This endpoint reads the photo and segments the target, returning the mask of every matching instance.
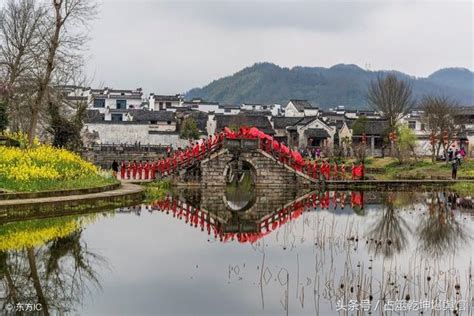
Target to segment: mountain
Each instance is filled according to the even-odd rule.
[[[426,78],[417,78],[398,71],[369,71],[352,64],[338,64],[329,68],[319,67],[305,67],[299,66],[289,69],[270,63],[257,63],[232,75],[214,81],[204,87],[192,89],[186,93],[186,98],[199,97],[206,100],[219,102],[225,104],[258,103],[276,103],[284,105],[291,99],[305,99],[322,108],[327,108],[339,105],[344,105],[349,108],[367,108],[366,101],[367,87],[371,80],[391,72],[401,79],[408,80],[412,85],[415,98],[420,98],[424,95],[431,94],[448,96],[453,98],[463,105],[474,105],[474,72],[464,68],[447,68],[438,70]]]

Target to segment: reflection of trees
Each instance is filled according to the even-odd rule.
[[[387,193],[382,193],[383,208],[373,227],[366,235],[370,238],[369,251],[373,253],[375,257],[382,255],[386,257],[390,257],[397,253],[399,253],[406,248],[408,244],[407,233],[411,233],[411,229],[405,219],[400,214],[395,207],[397,203],[397,196],[392,191]]]
[[[457,221],[452,210],[450,212],[448,205],[448,198],[444,192],[432,193],[427,203],[428,209],[427,215],[421,219],[417,230],[418,231],[420,243],[419,244],[420,250],[430,256],[438,257],[452,253],[458,248],[467,243],[471,238],[462,224]]]
[[[82,230],[78,230],[64,237],[59,238],[38,247],[28,247],[24,249],[5,252],[0,253],[0,276],[5,299],[3,309],[7,303],[42,303],[42,312],[46,315],[51,313],[56,314],[68,313],[74,310],[75,305],[81,303],[85,293],[92,287],[100,287],[98,274],[96,269],[106,264],[105,259],[89,250],[86,243],[81,241]]]

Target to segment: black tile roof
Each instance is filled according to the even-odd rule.
[[[386,132],[389,127],[388,121],[386,120],[367,120],[366,123],[365,131],[366,135],[371,135],[378,136],[382,135]],[[352,129],[356,121],[356,119],[350,119],[352,120],[347,120],[346,122],[349,128]],[[353,136],[357,136],[363,134],[361,133],[357,134],[353,134]]]
[[[240,105],[224,104],[219,104],[218,108],[231,109],[240,109]]]
[[[245,114],[229,115],[217,114],[214,119],[216,120],[216,130],[221,131],[225,127],[230,127],[228,128],[245,126],[250,127],[256,127],[262,131],[266,133],[271,135],[275,134],[271,124],[267,117],[262,115],[253,115]]]
[[[173,112],[162,110],[158,111],[154,111],[138,109],[135,109],[131,110],[126,111],[133,117],[133,121],[140,122],[157,121],[164,122],[171,121],[175,121],[175,115]]]
[[[306,137],[315,138],[329,138],[330,136],[328,132],[324,129],[320,128],[310,128],[306,130],[305,129],[304,133]]]
[[[180,101],[181,99],[182,98],[178,95],[158,95],[152,94],[151,97],[153,97],[155,101]]]
[[[277,116],[279,117],[273,117],[274,127],[276,129],[285,129],[286,127],[295,125],[304,118],[300,117],[283,117]]]
[[[302,112],[306,109],[318,109],[317,107],[313,107],[309,101],[305,100],[291,99],[290,102],[295,106],[298,111]]]

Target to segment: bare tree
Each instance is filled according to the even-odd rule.
[[[5,101],[9,114],[11,127],[13,131],[18,131],[20,127],[20,121],[21,115],[20,106],[22,102],[25,88],[29,86],[29,82],[28,73],[33,64],[33,56],[32,52],[38,47],[40,39],[39,32],[39,27],[46,15],[44,6],[39,5],[33,0],[9,0],[0,12],[0,75],[4,78],[5,94]]]
[[[432,149],[433,161],[435,158],[439,154],[440,149],[443,148],[444,155],[446,158],[448,149],[453,142],[461,127],[461,122],[457,119],[459,116],[459,104],[454,100],[444,96],[425,96],[422,100],[420,104],[423,111],[423,115],[422,119],[426,129],[433,135],[436,142],[432,142]]]
[[[82,59],[79,53],[88,39],[86,33],[80,31],[88,26],[87,22],[96,15],[96,4],[88,0],[52,0],[53,15],[51,15],[42,29],[42,34],[44,50],[40,50],[36,60],[38,65],[36,94],[31,107],[31,117],[28,135],[30,144],[33,143],[41,111],[44,110],[47,97],[51,84],[54,80],[54,77],[66,74],[70,70],[82,65]],[[60,72],[60,75],[54,72]]]
[[[381,112],[384,118],[388,120],[390,131],[395,131],[396,126],[400,119],[407,115],[415,105],[415,101],[413,97],[411,85],[405,81],[397,79],[396,75],[390,74],[384,77],[379,77],[370,83],[368,89],[368,96],[367,96],[369,104],[376,110]]]

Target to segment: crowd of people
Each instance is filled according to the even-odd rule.
[[[255,127],[251,128],[241,128],[237,133],[226,127],[222,132],[214,134],[193,143],[185,149],[173,151],[167,150],[166,157],[155,161],[144,160],[122,161],[120,164],[116,161],[113,162],[112,167],[115,177],[120,174],[120,179],[146,180],[153,179],[172,174],[178,171],[183,167],[191,166],[193,163],[202,159],[208,154],[222,147],[224,139],[259,139],[260,148],[282,163],[287,165],[296,170],[303,173],[312,178],[320,180],[342,180],[346,179],[346,166],[344,162],[340,163],[334,162],[332,164],[325,160],[316,159],[315,161],[304,159],[298,150],[293,150],[284,144],[274,140],[272,136],[264,133]],[[358,166],[352,164],[351,169],[351,179],[364,179],[364,166],[361,162]]]

